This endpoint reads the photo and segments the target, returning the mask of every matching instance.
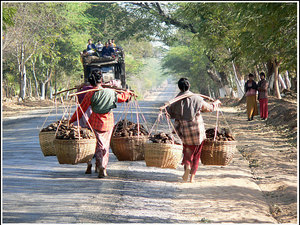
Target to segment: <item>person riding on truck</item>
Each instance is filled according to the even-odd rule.
[[[110,57],[114,56],[115,51],[114,50],[112,47],[110,47],[108,42],[105,42],[105,45],[102,50],[102,57]]]
[[[87,48],[88,49],[86,49],[89,55],[91,55],[96,52],[96,47],[93,43],[93,40],[91,39],[88,40]]]

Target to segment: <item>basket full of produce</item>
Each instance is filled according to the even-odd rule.
[[[84,128],[76,126],[72,124],[68,125],[61,124],[58,129],[55,139],[53,142],[55,147],[55,151],[59,164],[71,164],[86,163],[90,161],[93,157],[95,153],[96,144],[96,140],[95,135],[90,128]]]
[[[111,140],[111,147],[112,151],[119,161],[133,161],[144,160],[144,145],[148,138],[148,132],[142,124],[129,121],[127,119],[123,119],[118,122],[114,127],[113,134]]]
[[[44,156],[55,156],[55,148],[53,142],[55,138],[55,134],[58,127],[60,123],[64,124],[65,125],[68,123],[67,120],[61,120],[63,121],[59,121],[52,123],[46,127],[40,130],[39,135],[39,141],[42,152]]]
[[[181,144],[176,144],[171,136],[171,135],[162,132],[149,136],[149,140],[145,145],[144,152],[145,150],[145,158],[146,166],[152,167],[167,168],[176,169],[178,165],[178,164],[182,158],[182,150],[183,148]]]
[[[236,147],[237,141],[236,143],[235,139],[229,129],[225,128],[221,128],[217,127],[218,128],[211,128],[206,130],[206,135],[207,139],[205,140],[204,141],[201,153],[201,160],[202,164],[207,165],[217,165],[224,166],[228,165],[231,161],[236,151]]]

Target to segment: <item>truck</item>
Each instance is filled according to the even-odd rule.
[[[100,70],[102,72],[103,78],[104,83],[109,83],[119,88],[129,88],[126,84],[125,61],[125,55],[123,50],[121,47],[117,47],[115,51],[115,54],[112,56],[101,57],[101,52],[96,51],[93,55],[89,55],[81,53],[81,61],[83,66],[84,76],[84,81],[87,82],[88,78],[92,72],[92,71],[96,70]]]

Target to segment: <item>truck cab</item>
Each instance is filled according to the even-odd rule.
[[[101,52],[97,52],[93,55],[89,55],[81,54],[81,61],[83,65],[84,73],[84,81],[87,82],[88,78],[93,70],[101,70],[103,77],[104,84],[105,83],[111,83],[115,86],[119,87],[120,88],[125,88],[127,87],[126,82],[125,65],[125,61],[124,60],[125,56],[123,51],[121,48],[117,48],[116,52],[115,50],[115,55],[111,57],[101,57]]]

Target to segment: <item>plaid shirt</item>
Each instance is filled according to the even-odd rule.
[[[107,131],[111,130],[114,126],[114,119],[113,112],[112,111],[103,114],[99,114],[94,112],[93,111],[88,120],[88,121],[93,129],[94,129],[98,131]],[[93,96],[94,92],[88,92],[85,96],[80,106],[82,110],[78,107],[74,114],[73,115],[70,120],[70,123],[76,122],[77,118],[77,114],[76,112],[78,112],[78,120],[81,120],[80,119],[83,115],[82,111],[85,113],[91,104],[91,100]],[[125,93],[117,94],[118,100],[118,102],[125,102],[129,97],[130,96],[128,92],[123,92]]]
[[[183,144],[190,145],[201,145],[202,142],[206,139],[206,135],[205,131],[204,122],[200,112],[200,110],[196,115],[194,119],[189,121],[185,120],[175,120],[174,127],[175,128],[178,135],[181,139]],[[201,110],[202,112],[213,111],[213,106],[203,101],[202,104]]]

